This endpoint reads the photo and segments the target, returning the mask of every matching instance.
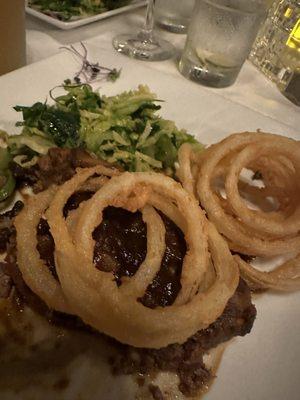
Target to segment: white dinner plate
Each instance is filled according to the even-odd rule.
[[[204,400],[300,400],[300,293],[278,294],[269,292],[254,299],[257,309],[257,317],[251,333],[244,337],[235,339],[226,350],[215,381]],[[147,84],[157,95],[159,99],[163,99],[161,114],[166,118],[174,120],[178,126],[197,136],[200,141],[206,143],[213,143],[233,132],[259,129],[300,139],[299,126],[299,116],[295,115],[291,125],[282,124],[257,112],[228,100],[208,89],[188,81],[180,76],[174,77],[149,68],[145,63],[134,61],[118,54],[109,53],[94,47],[88,47],[90,58],[100,60],[102,64],[111,67],[122,68],[121,76],[115,83],[103,82],[95,84],[103,94],[112,95],[135,88],[140,84]],[[19,130],[13,126],[21,116],[11,108],[16,104],[31,105],[35,102],[45,100],[50,89],[62,83],[64,79],[73,77],[78,68],[78,63],[69,53],[63,52],[52,57],[9,74],[0,78],[0,127],[13,132]],[[112,395],[108,400],[119,400]]]
[[[31,15],[46,22],[59,28],[65,30],[76,28],[87,24],[111,17],[127,11],[133,10],[146,4],[146,0],[133,0],[131,4],[112,10],[91,16],[87,17],[79,18],[75,20],[66,21],[62,21],[58,19],[45,14],[32,8],[33,7],[26,6],[26,12]]]

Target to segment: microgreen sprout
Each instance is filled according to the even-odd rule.
[[[61,48],[69,51],[77,57],[82,62],[81,67],[75,75],[73,79],[73,84],[87,84],[102,80],[114,82],[119,78],[122,69],[110,68],[102,66],[97,62],[93,63],[88,60],[88,52],[86,46],[81,42],[80,42],[83,52],[84,53],[80,53],[74,46],[75,45],[65,46],[61,47]]]

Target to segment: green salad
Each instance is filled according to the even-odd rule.
[[[1,187],[0,201],[9,196],[9,192],[13,187],[13,180],[9,168],[10,163],[14,161],[24,168],[33,166],[40,155],[46,154],[51,147],[71,148],[82,148],[99,158],[119,165],[124,169],[130,171],[144,171],[155,170],[174,176],[179,146],[186,142],[194,144],[199,150],[203,146],[184,130],[178,129],[173,121],[162,118],[159,114],[161,100],[158,100],[155,94],[151,93],[147,86],[140,85],[137,90],[125,92],[118,95],[109,97],[101,95],[88,84],[72,85],[66,82],[63,95],[55,96],[50,92],[54,104],[38,102],[30,106],[15,106],[15,110],[22,113],[23,120],[16,125],[23,127],[21,134],[9,136],[6,132],[0,132],[0,136],[6,143],[7,147],[1,149],[0,175],[2,180]]]
[[[63,21],[68,21],[72,18],[80,18],[101,13],[124,6],[131,2],[131,0],[29,0],[28,5],[32,8],[36,9],[51,16],[53,16]]]

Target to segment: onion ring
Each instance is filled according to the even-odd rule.
[[[17,237],[17,261],[24,280],[31,290],[45,302],[49,308],[66,313],[72,313],[71,308],[68,303],[62,290],[59,281],[55,279],[45,263],[40,257],[37,247],[37,227],[40,220],[49,206],[58,188],[54,186],[43,192],[29,198],[22,211],[15,219],[15,225]],[[107,168],[103,166],[99,166],[95,168],[95,173],[103,175],[88,181],[86,188],[80,187],[81,190],[89,190],[98,188],[106,182],[108,176],[113,176],[119,173],[117,170]]]
[[[238,256],[234,256],[239,266],[241,273],[241,275],[248,283],[253,289],[271,289],[283,291],[290,291],[299,290],[300,284],[300,253],[298,256],[284,263],[275,269],[269,272],[259,271],[254,268]]]
[[[299,142],[282,136],[259,132],[247,132],[231,135],[220,142],[211,146],[197,158],[192,152],[185,148],[185,154],[190,156],[179,159],[179,178],[186,189],[197,193],[201,205],[207,213],[209,220],[213,222],[217,229],[227,239],[230,249],[246,255],[265,257],[280,255],[298,254],[300,250],[300,149]],[[271,272],[259,271],[235,255],[243,277],[254,284],[256,288],[270,288],[278,290],[295,290],[300,288],[300,264],[298,255],[295,259],[285,263]],[[257,196],[260,206],[272,196],[276,197],[279,203],[278,209],[270,212],[250,209],[240,195],[242,191],[250,193],[253,199]],[[240,174],[243,168],[249,168],[255,171],[259,170],[263,175],[264,188],[254,187],[239,181]],[[215,185],[216,179],[224,182],[226,198],[221,197]],[[199,175],[191,181],[192,171],[196,163]],[[185,182],[193,182],[192,187]],[[185,162],[184,167],[180,162]]]
[[[232,163],[226,176],[225,185],[227,200],[235,214],[238,215],[242,222],[248,226],[264,233],[269,233],[275,236],[286,236],[296,234],[300,231],[300,202],[293,213],[287,218],[277,212],[270,216],[270,213],[259,212],[249,209],[239,195],[237,183],[243,166],[248,165],[253,159],[261,157],[266,151],[271,152],[274,156],[279,153],[284,153],[291,160],[293,160],[298,171],[300,171],[300,152],[291,140],[291,143],[282,147],[281,143],[263,143],[259,144],[259,149],[257,145],[250,145],[243,149],[235,158],[234,163]],[[300,192],[299,182],[296,182],[296,186]]]
[[[17,236],[17,256],[18,266],[26,283],[36,295],[37,295],[52,309],[70,314],[70,308],[61,288],[59,281],[56,280],[47,267],[45,262],[41,259],[37,247],[37,238],[36,233],[39,222],[54,196],[57,188],[51,188],[30,198],[27,203],[19,215],[15,219],[15,225]]]
[[[93,169],[79,171],[74,177],[59,188],[47,212],[47,216],[56,247],[56,258],[57,272],[64,292],[76,313],[88,324],[120,341],[138,347],[159,348],[175,342],[182,343],[197,331],[206,327],[222,313],[229,299],[234,293],[239,279],[237,266],[225,242],[212,225],[208,223],[196,200],[185,191],[172,179],[156,173],[125,173],[110,180],[89,200],[84,203],[80,209],[73,235],[68,231],[67,224],[63,217],[63,208],[66,201],[79,186],[94,173]],[[158,261],[162,256],[162,248],[146,261],[147,279],[144,274],[137,275],[131,290],[127,279],[124,283],[124,290],[117,287],[112,274],[96,269],[93,263],[93,245],[92,232],[101,222],[103,209],[109,205],[126,208],[139,207],[144,213],[143,217],[147,224],[147,218],[152,221],[157,217],[151,203],[152,195],[157,195],[155,204],[156,208],[163,211],[165,204],[160,203],[162,198],[167,198],[184,220],[184,231],[188,249],[183,265],[181,281],[182,288],[176,301],[172,306],[149,309],[137,300],[136,295],[141,293],[150,282],[158,267]],[[208,276],[207,269],[213,265],[209,261],[208,244],[212,256],[215,279],[204,292],[201,282]],[[148,192],[142,203],[133,196],[137,187],[143,187]],[[151,248],[151,243],[156,237],[147,239],[147,250]],[[160,225],[159,219],[154,223]]]
[[[142,217],[147,226],[147,252],[145,260],[142,263],[135,275],[121,284],[120,290],[128,296],[134,296],[137,298],[142,297],[146,290],[150,282],[152,282],[158,272],[159,272],[161,263],[164,255],[166,246],[165,243],[165,227],[161,218],[153,207],[146,205],[142,210]]]

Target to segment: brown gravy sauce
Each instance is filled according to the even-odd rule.
[[[95,266],[103,271],[112,272],[114,276],[117,285],[122,285],[122,277],[130,277],[134,275],[142,263],[146,256],[147,250],[147,229],[140,212],[133,213],[121,208],[108,207],[104,210],[102,223],[93,231],[93,239],[95,240],[94,257],[94,262]],[[153,281],[148,287],[143,297],[139,300],[146,306],[152,308],[159,306],[169,306],[174,302],[181,288],[180,279],[183,259],[186,252],[186,245],[183,233],[175,224],[164,215],[160,213],[166,228],[166,248],[160,269]],[[81,202],[88,200],[94,193],[85,191],[87,192],[76,192],[68,201],[64,209],[64,215],[67,216],[68,212],[77,208]],[[50,267],[52,272],[54,259],[50,254],[41,254],[41,256]],[[48,251],[53,253],[55,247],[49,246]],[[44,226],[44,231],[48,236],[48,233]]]

